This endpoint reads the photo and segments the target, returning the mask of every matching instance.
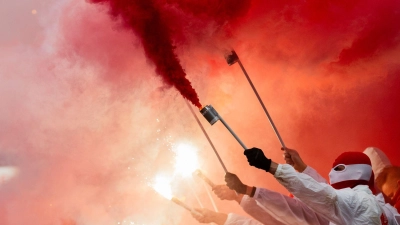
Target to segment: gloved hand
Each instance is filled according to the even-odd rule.
[[[269,172],[271,164],[271,159],[268,159],[264,154],[262,150],[257,148],[250,148],[252,149],[247,149],[243,152],[246,156],[250,165],[260,169],[266,170],[264,171]]]
[[[247,186],[241,182],[239,178],[235,174],[227,172],[225,175],[225,180],[227,184],[227,185],[231,190],[235,190],[238,193],[242,194],[246,194]]]

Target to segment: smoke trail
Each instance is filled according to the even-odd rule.
[[[122,20],[125,26],[135,32],[141,41],[146,55],[154,64],[156,68],[156,73],[160,75],[167,85],[173,86],[186,98],[199,108],[202,106],[196,92],[191,85],[190,81],[186,78],[186,74],[179,61],[174,51],[175,47],[172,42],[167,25],[163,22],[163,16],[158,9],[154,0],[142,1],[101,0],[91,0],[95,3],[105,3],[109,4],[112,16]]]
[[[44,31],[37,39],[29,34],[33,29],[25,29],[25,23],[18,26],[6,18],[5,22],[25,32],[21,35],[14,35],[18,43],[26,39],[35,40],[35,47],[29,44],[3,47],[9,44],[2,42],[0,54],[0,161],[6,159],[7,165],[19,168],[19,174],[0,187],[0,224],[10,225],[31,224],[152,224],[197,224],[189,214],[149,190],[147,183],[156,172],[172,170],[170,145],[183,139],[199,147],[199,159],[206,162],[200,167],[217,183],[223,183],[223,172],[195,121],[189,116],[179,93],[168,89],[159,89],[167,82],[152,78],[153,69],[147,62],[141,46],[143,42],[137,33],[125,29],[115,29],[115,22],[103,11],[104,7],[86,3],[80,0],[57,1],[55,14],[43,16],[44,9],[37,8],[36,18],[41,20]],[[243,1],[219,1],[161,0],[151,2],[163,20],[171,41],[177,47],[171,51],[179,56],[180,62],[188,71],[201,96],[206,96],[247,145],[261,147],[274,160],[282,162],[278,143],[254,95],[237,65],[229,68],[217,46],[227,43],[234,47],[257,87],[286,144],[300,151],[305,161],[323,174],[328,174],[330,162],[341,152],[350,150],[359,151],[370,145],[379,147],[388,154],[394,164],[400,164],[398,153],[400,146],[400,96],[399,35],[389,20],[377,16],[387,14],[389,18],[398,18],[395,12],[397,1],[385,1],[388,7],[376,1],[267,1],[263,0]],[[286,192],[274,179],[249,166],[242,153],[242,149],[221,124],[207,125],[206,129],[229,169],[235,172],[249,184]],[[233,204],[216,201],[222,212],[242,212]],[[137,14],[138,4],[150,5],[135,0],[132,11],[138,19],[152,14]],[[20,11],[22,21],[33,21],[29,6],[25,6],[29,16]],[[375,29],[389,35],[372,39]],[[177,188],[177,195],[189,197],[188,193]],[[325,69],[331,63],[335,64],[335,70]],[[198,194],[207,197],[203,189],[199,187]],[[11,1],[4,4],[20,5]],[[206,202],[207,209],[213,207]]]

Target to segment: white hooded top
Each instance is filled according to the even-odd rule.
[[[290,198],[287,196],[276,192],[261,188],[257,188],[254,198],[260,206],[263,207],[266,212],[278,218],[285,224],[292,225],[299,224],[323,225],[330,224],[329,219],[315,212],[311,209],[304,203],[297,199]],[[399,225],[400,223],[399,215],[394,207],[389,204],[385,203],[382,195],[374,196],[385,213],[388,220],[388,225]],[[302,173],[311,177],[318,182],[327,184],[326,180],[311,167],[308,166]],[[274,223],[268,223],[273,225]]]
[[[378,202],[367,185],[359,185],[353,188],[346,188],[338,190],[327,184],[318,182],[308,175],[296,172],[292,166],[285,164],[279,164],[274,176],[283,186],[315,212],[326,219],[335,224],[346,225],[363,225],[367,224],[372,225],[380,225],[381,223],[380,219],[382,212],[382,210]]]
[[[375,179],[377,178],[384,168],[389,167],[392,165],[390,161],[387,157],[385,153],[379,149],[375,147],[369,147],[365,149],[363,153],[367,155],[370,159],[371,161],[372,169],[375,175]]]
[[[225,221],[224,225],[263,225],[263,223],[261,223],[256,220],[239,215],[233,213],[229,213],[226,222]]]

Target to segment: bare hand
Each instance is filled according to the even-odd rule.
[[[296,150],[282,147],[281,150],[285,151],[284,152],[283,156],[286,163],[294,167],[297,171],[302,172],[306,169],[307,165],[303,162],[299,154]]]
[[[247,189],[247,185],[243,184],[241,180],[239,179],[237,175],[229,172],[228,171],[225,175],[226,186],[227,186],[232,190],[236,191],[237,193],[246,194]]]
[[[222,200],[238,200],[238,196],[239,197],[237,193],[229,188],[228,186],[224,185],[215,185],[212,190],[217,196],[219,198]],[[241,195],[240,197],[242,197]]]
[[[227,218],[227,214],[217,212],[204,208],[198,209],[200,208],[197,208],[193,210],[196,212],[191,212],[192,215],[198,222],[203,223],[215,223],[219,225],[223,225],[226,222]]]

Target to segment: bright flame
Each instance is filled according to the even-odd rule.
[[[172,181],[168,178],[164,176],[158,175],[155,179],[155,181],[153,185],[153,189],[161,195],[169,200],[173,198],[172,191],[170,183]]]
[[[175,174],[179,174],[182,176],[186,177],[191,176],[194,171],[198,168],[198,160],[196,152],[197,151],[193,146],[186,144],[180,144],[176,147],[175,151],[176,155],[175,160]]]

